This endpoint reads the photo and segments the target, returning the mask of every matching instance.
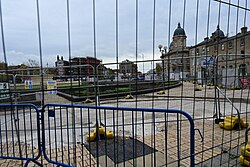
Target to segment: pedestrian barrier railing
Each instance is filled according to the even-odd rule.
[[[6,104],[1,104],[0,107],[0,158],[11,159],[26,160],[25,166],[27,166],[30,161],[32,161],[40,165],[41,165],[37,160],[41,155],[41,148],[39,145],[40,139],[39,111],[37,107],[31,104],[18,104],[14,105]]]
[[[194,134],[194,123],[192,117],[186,112],[180,110],[168,109],[130,108],[118,107],[96,106],[47,104],[39,110],[36,106],[27,104],[21,105],[1,104],[0,120],[1,125],[0,134],[0,158],[9,159],[25,160],[24,166],[28,166],[29,162],[32,161],[40,166],[44,164],[49,163],[59,166],[100,166],[121,165],[125,166],[129,165],[138,166],[139,164],[145,166],[156,166],[173,164],[177,166],[183,165],[194,166],[195,162],[194,157],[194,147],[195,143]],[[186,144],[179,143],[180,138],[185,138]],[[186,127],[185,134],[179,129]]]

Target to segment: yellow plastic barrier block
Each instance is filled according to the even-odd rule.
[[[91,132],[89,132],[91,133],[86,135],[86,140],[89,141],[94,141],[96,138],[96,131],[95,130]]]
[[[249,140],[245,146],[241,147],[240,152],[241,150],[241,155],[245,157],[249,157],[250,159],[250,142]]]
[[[131,99],[135,98],[131,95],[127,95],[126,97],[125,95],[125,99]]]
[[[86,104],[89,103],[93,103],[94,101],[88,98],[84,101],[82,102]]]
[[[249,159],[241,155],[240,157],[240,161],[241,165],[248,166],[250,166],[250,162]]]
[[[247,128],[249,125],[249,123],[244,121],[243,121],[241,118],[240,123],[243,128]]]
[[[231,130],[234,129],[236,124],[240,123],[241,127],[245,128],[249,126],[249,123],[245,122],[241,119],[240,118],[240,122],[238,118],[239,117],[226,116],[226,119],[225,117],[224,122],[220,122],[219,125],[220,127],[227,130]]]
[[[249,157],[250,159],[250,148],[248,148],[244,146],[242,147],[241,148],[241,155],[245,157]]]
[[[156,94],[161,95],[165,94],[165,90],[162,90],[160,91]]]
[[[105,128],[102,126],[100,126],[99,129],[99,135],[103,135],[105,137],[103,138],[109,139],[113,138],[113,132],[111,130],[107,130],[105,133]],[[94,131],[90,132],[90,134],[86,134],[86,139],[88,142],[95,141],[97,136],[96,130],[92,130]]]
[[[100,128],[99,126],[99,133],[100,135],[105,134],[105,128],[101,126]]]
[[[228,130],[232,130],[238,122],[238,117],[237,119],[234,117],[231,118],[231,116],[227,116],[224,121],[225,122],[220,122],[219,125],[221,128]]]
[[[106,132],[106,138],[109,139],[113,138],[113,132],[110,130]]]

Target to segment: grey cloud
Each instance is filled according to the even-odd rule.
[[[195,45],[196,0],[186,0],[186,6],[185,25],[183,23],[183,4],[184,0],[172,1],[172,7],[170,27],[170,37],[169,34],[169,1],[161,0],[156,1],[155,47],[155,56],[152,52],[153,30],[153,0],[139,0],[138,23],[138,53],[144,53],[148,59],[159,58],[158,44],[168,45],[168,41],[172,41],[172,36],[178,22],[184,27],[187,35],[187,45]],[[36,12],[36,3],[32,0],[17,0],[7,1],[2,1],[6,49],[8,52],[8,60],[12,64],[17,64],[22,62],[21,58],[25,59],[32,57],[39,60],[37,21]],[[67,59],[69,55],[68,52],[68,41],[66,4],[66,0],[39,0],[40,9],[41,23],[42,49],[44,62],[53,62],[57,54],[61,54]],[[93,56],[94,52],[93,21],[92,0],[71,0],[70,3],[70,20],[71,50],[72,56]],[[101,58],[105,62],[116,62],[116,31],[115,0],[96,0],[96,40],[97,58]],[[128,0],[126,1],[118,1],[119,6],[118,17],[118,32],[119,60],[123,60],[128,55],[135,55],[135,0]],[[210,16],[209,27],[207,27],[208,9],[208,0],[200,0],[199,12],[197,42],[200,42],[207,34],[207,28],[209,31],[208,36],[215,30],[218,23],[218,3],[212,0]],[[220,25],[223,32],[227,33],[227,15],[228,7],[222,4],[221,9]],[[229,35],[236,33],[236,9],[232,7],[230,15],[230,24]],[[244,24],[244,11],[240,9],[239,16],[238,31]],[[250,28],[249,21],[245,24]],[[14,59],[15,55],[20,57]],[[249,18],[249,11],[246,17]]]

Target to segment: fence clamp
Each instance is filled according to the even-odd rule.
[[[48,116],[51,117],[55,117],[55,111],[53,110],[48,110]]]
[[[44,111],[44,109],[40,109],[39,111],[38,109],[38,113],[39,117],[38,116],[39,120],[42,120],[42,114]]]
[[[201,138],[201,142],[205,141],[204,140],[204,139],[201,133],[200,129],[197,128],[193,130],[198,131]]]

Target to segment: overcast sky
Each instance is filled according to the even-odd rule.
[[[179,21],[184,28],[187,36],[187,45],[195,45],[195,43],[200,42],[207,36],[207,30],[209,37],[214,30],[215,32],[218,22],[225,34],[233,35],[244,26],[250,27],[250,16],[248,11],[246,19],[244,19],[245,10],[241,9],[238,10],[238,20],[237,17],[237,10],[234,6],[230,8],[230,15],[228,23],[228,14],[229,6],[221,4],[221,13],[219,17],[219,3],[211,0],[211,7],[208,27],[208,8],[209,0],[200,0],[198,10],[198,32],[196,37],[196,24],[197,0],[186,0],[185,19],[183,19],[184,5],[185,0],[172,0],[171,16],[169,16],[169,0],[156,0],[155,41],[155,45],[153,46],[153,0],[138,0],[138,46],[137,50],[138,54],[138,59],[142,60],[142,54],[145,60],[154,59],[159,59],[160,54],[157,48],[159,44],[168,45]],[[31,59],[39,60],[38,34],[36,8],[36,0],[2,0],[2,7],[3,27],[6,51],[8,64],[12,65],[24,63]],[[67,5],[66,0],[39,0],[41,28],[43,63],[53,67],[56,59],[56,55],[61,55],[68,60],[69,54],[67,24]],[[71,53],[72,57],[81,56],[94,56],[93,29],[93,0],[69,0],[70,12],[70,17]],[[96,22],[96,54],[97,58],[102,59],[103,63],[116,62],[116,0],[95,0]],[[136,31],[135,8],[136,0],[119,0],[118,21],[118,48],[119,62],[126,59],[135,60],[136,48]],[[0,33],[0,49],[1,55],[0,60],[3,61],[2,35]],[[247,0],[239,0],[241,6],[245,7]],[[237,4],[238,0],[231,0],[232,3]],[[170,37],[169,34],[169,18],[171,18],[170,25]],[[246,7],[250,9],[250,1]],[[156,50],[153,56],[153,47]]]

